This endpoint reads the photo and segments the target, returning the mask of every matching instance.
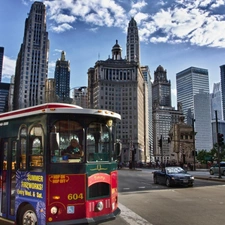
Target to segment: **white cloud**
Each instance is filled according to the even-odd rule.
[[[56,23],[72,23],[77,19],[73,16],[71,16],[63,14],[57,14],[59,15],[54,15],[50,17],[50,19],[54,19]]]
[[[2,76],[6,78],[9,78],[10,79],[12,75],[15,75],[15,72],[16,60],[12,59],[8,58],[10,57],[4,56],[3,61],[3,67]]]
[[[88,29],[89,31],[94,32],[94,33],[98,31],[100,29],[97,27]]]
[[[132,16],[137,22],[139,30],[140,40],[146,42],[188,43],[201,46],[224,47],[224,43],[225,33],[223,32],[224,28],[224,23],[225,17],[221,14],[216,14],[212,10],[216,8],[219,13],[219,6],[224,6],[225,0],[171,0],[168,7],[168,1],[161,0],[150,4],[147,0],[143,0],[131,1],[130,6],[119,0],[84,0],[80,1],[68,0],[44,0],[44,2],[47,7],[47,14],[52,23],[50,27],[52,31],[59,33],[73,29],[75,23],[82,22],[95,27],[88,29],[96,32],[98,26],[115,27],[119,27],[126,33],[128,22]],[[213,32],[213,29],[217,29],[217,32]]]
[[[66,23],[62,23],[64,24],[61,24],[57,26],[50,26],[50,29],[56,32],[56,33],[60,33],[68,30],[74,29],[72,26]]]
[[[87,23],[102,26],[106,26],[110,27],[113,26],[124,27],[124,23],[126,20],[126,14],[124,9],[113,0],[89,0],[77,1],[69,0],[53,1],[45,0],[44,3],[46,4],[49,16],[49,18],[57,24],[62,22],[67,23],[72,23],[78,20]],[[64,31],[63,29],[60,29],[60,33]],[[58,32],[58,29],[53,29],[53,30]],[[54,27],[58,27],[56,24]]]

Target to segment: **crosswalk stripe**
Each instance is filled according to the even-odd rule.
[[[119,202],[119,207],[121,211],[120,217],[121,216],[129,225],[153,225],[143,218],[128,208],[120,203]]]

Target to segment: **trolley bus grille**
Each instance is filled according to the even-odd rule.
[[[89,198],[93,198],[105,196],[109,196],[110,192],[110,185],[106,183],[100,182],[102,183],[97,183],[92,185],[91,187],[90,185],[89,192]]]

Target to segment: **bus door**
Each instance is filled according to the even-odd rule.
[[[0,214],[4,217],[9,219],[13,219],[15,214],[15,199],[16,171],[16,159],[17,143],[16,139],[3,139],[1,142],[0,150],[1,149],[3,150],[1,154],[1,162],[2,168],[1,167],[2,174],[1,172],[0,192]]]

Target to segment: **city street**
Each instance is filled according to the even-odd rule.
[[[103,223],[101,225],[182,225],[203,225],[224,224],[225,219],[225,215],[224,211],[225,207],[225,197],[224,199],[225,182],[219,181],[215,181],[216,175],[211,176],[208,171],[204,170],[191,171],[190,173],[202,179],[195,179],[194,187],[174,187],[168,188],[163,185],[154,184],[152,177],[152,169],[137,169],[135,170],[123,169],[118,171],[119,175],[119,206],[121,210],[121,214],[115,220]],[[8,225],[11,223],[7,223],[0,220],[0,225]],[[224,175],[221,180],[225,181]]]
[[[154,184],[152,178],[152,170],[146,169],[132,171],[130,170],[119,170],[119,199],[121,211],[121,215],[114,221],[103,223],[105,225],[114,225],[118,224],[125,225],[129,224],[132,225],[181,225],[202,225],[223,224],[225,219],[224,209],[225,207],[224,191],[225,186],[225,182],[220,182],[212,180],[196,179],[195,182],[194,187],[188,188],[179,187],[167,188],[166,186]],[[200,178],[211,179],[208,171],[201,170],[203,171],[195,171],[189,172]]]

